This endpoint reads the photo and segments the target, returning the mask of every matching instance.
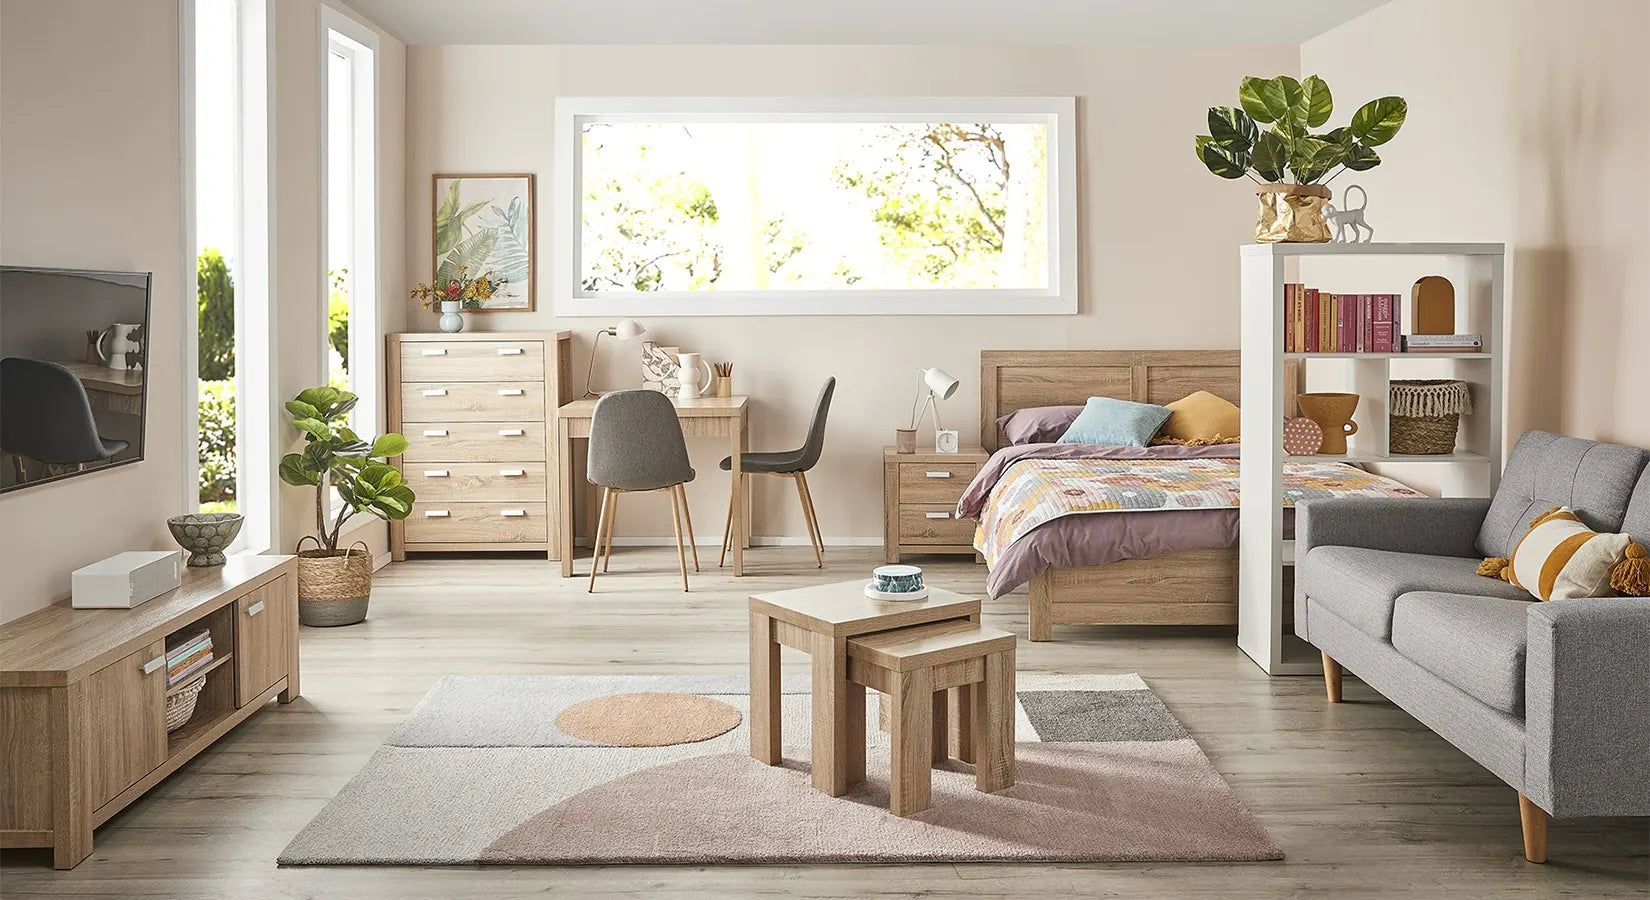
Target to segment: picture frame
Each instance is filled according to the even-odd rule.
[[[433,282],[446,282],[459,265],[468,265],[472,276],[491,270],[507,282],[475,312],[530,312],[536,308],[536,178],[534,173],[437,173],[432,175],[431,240]]]

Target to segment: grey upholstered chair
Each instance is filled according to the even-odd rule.
[[[835,377],[828,377],[818,396],[806,440],[802,447],[790,451],[746,453],[742,455],[741,468],[745,478],[752,474],[768,474],[789,477],[794,480],[818,567],[823,568],[823,543],[805,474],[817,464],[822,452],[829,409],[836,381]],[[730,491],[730,501],[719,563],[721,567],[731,546],[734,491]],[[718,466],[725,471],[731,471],[732,459],[727,457]],[[738,492],[749,497],[748,490]]]
[[[684,591],[689,589],[681,522],[685,515],[689,544],[693,542],[691,518],[683,486],[697,475],[690,463],[683,434],[673,403],[661,393],[648,390],[629,390],[606,394],[597,402],[592,419],[588,454],[587,479],[604,488],[588,590],[593,592],[598,567],[604,572],[611,558],[613,525],[616,517],[618,496],[623,493],[669,490]],[[698,569],[697,552],[694,548],[694,567]]]
[[[71,370],[57,363],[18,357],[0,359],[0,451],[12,455],[20,483],[28,480],[23,458],[33,459],[50,467],[74,466],[82,469],[92,463],[108,461],[129,446],[127,441],[101,438],[85,388]]]

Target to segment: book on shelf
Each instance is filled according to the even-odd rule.
[[[1414,341],[1401,334],[1401,295],[1386,293],[1338,294],[1294,282],[1284,283],[1284,350],[1288,353],[1386,354],[1402,352],[1453,351],[1473,350],[1481,347],[1480,335],[1425,335]]]
[[[1406,335],[1403,339],[1404,353],[1429,353],[1483,352],[1482,336],[1478,334],[1466,334],[1464,335]]]

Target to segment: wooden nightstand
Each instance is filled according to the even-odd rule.
[[[904,554],[922,553],[973,554],[974,521],[956,518],[955,511],[962,494],[980,468],[989,459],[989,453],[980,447],[964,447],[954,454],[923,451],[907,454],[897,453],[893,447],[884,448],[885,555],[888,562],[898,562]]]

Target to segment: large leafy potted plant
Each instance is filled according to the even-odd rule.
[[[279,463],[279,477],[288,484],[315,488],[316,534],[301,538],[297,547],[300,619],[305,625],[326,626],[354,624],[366,618],[372,579],[371,556],[361,541],[362,551],[337,548],[344,525],[357,514],[368,513],[386,521],[404,519],[411,511],[415,496],[396,469],[381,460],[402,454],[409,444],[401,434],[388,433],[368,443],[347,426],[348,416],[357,403],[357,395],[328,386],[306,389],[285,405],[293,425],[304,434],[304,450],[285,455]],[[341,503],[329,523],[328,495],[335,490]],[[303,543],[314,540],[316,548],[304,550]]]
[[[1259,242],[1328,242],[1332,236],[1321,210],[1332,194],[1326,185],[1344,171],[1367,171],[1382,162],[1374,148],[1392,140],[1405,120],[1408,105],[1402,97],[1386,96],[1366,103],[1356,111],[1348,125],[1315,134],[1309,130],[1326,125],[1334,109],[1328,85],[1315,74],[1299,81],[1285,74],[1269,79],[1245,77],[1239,87],[1240,108],[1214,106],[1208,110],[1209,133],[1194,138],[1197,157],[1213,174],[1228,179],[1250,178],[1257,182],[1260,205],[1256,237]]]

